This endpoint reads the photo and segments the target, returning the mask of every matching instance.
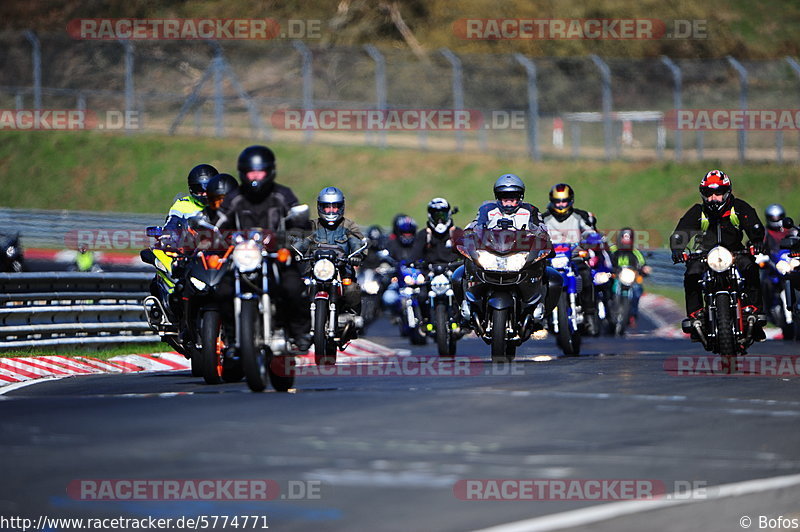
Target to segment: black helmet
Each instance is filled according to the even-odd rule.
[[[567,215],[571,214],[573,207],[575,194],[571,186],[567,184],[561,183],[553,186],[550,191],[549,196],[550,203],[548,209],[555,214],[560,215]],[[566,201],[566,206],[558,207],[557,208],[556,203],[562,203]]]
[[[326,225],[332,227],[338,224],[344,218],[345,206],[345,198],[342,191],[336,187],[330,186],[322,189],[318,195],[317,203],[319,219]]]
[[[369,240],[371,245],[378,247],[383,245],[384,235],[383,231],[381,227],[377,225],[371,225],[366,231],[365,235]]]
[[[406,215],[399,215],[395,217],[393,225],[393,232],[399,242],[404,246],[409,246],[413,243],[417,230],[417,225],[414,219]]]
[[[226,173],[222,173],[211,178],[206,188],[208,199],[208,205],[215,210],[219,208],[226,195],[232,192],[237,191],[239,186],[238,181],[231,175]]]
[[[208,164],[201,164],[196,166],[189,172],[187,180],[190,193],[195,200],[203,205],[207,204],[206,188],[211,178],[215,176],[219,173],[216,168]]]
[[[625,227],[620,230],[617,236],[617,247],[620,249],[632,249],[635,238],[635,234],[633,229],[629,227]]]
[[[260,145],[255,145],[246,148],[240,153],[237,163],[237,168],[241,184],[241,188],[244,193],[253,196],[266,196],[271,191],[276,175],[276,168],[275,155],[268,147]],[[252,172],[264,172],[262,173],[248,176]]]
[[[765,211],[766,223],[769,229],[780,231],[783,227],[783,221],[786,216],[784,207],[780,204],[772,204],[767,207]]]
[[[521,179],[516,174],[504,174],[497,179],[493,187],[494,195],[500,210],[506,214],[512,214],[518,209],[521,202],[524,197],[525,186]],[[502,199],[518,199],[517,205],[503,207]]]
[[[451,208],[449,203],[446,199],[438,197],[433,199],[429,202],[427,207],[428,219],[427,224],[430,229],[438,234],[443,234],[449,230],[453,223]]]

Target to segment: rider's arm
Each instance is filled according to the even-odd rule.
[[[680,220],[670,238],[670,249],[680,251],[686,248],[693,237],[700,233],[700,221],[702,206],[699,204],[694,204],[684,215]]]
[[[736,211],[742,222],[742,226],[748,237],[751,242],[758,242],[760,243],[765,241],[766,231],[760,219],[756,210],[746,202],[742,201],[741,200],[740,205],[736,205]]]

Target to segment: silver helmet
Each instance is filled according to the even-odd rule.
[[[493,188],[494,193],[498,206],[503,213],[508,214],[513,214],[519,207],[519,205],[524,197],[525,186],[521,179],[516,174],[504,174],[497,179]],[[518,199],[518,204],[511,206],[503,206],[502,199],[513,198]]]
[[[765,209],[766,223],[769,228],[777,231],[783,228],[783,220],[786,215],[784,207],[780,204],[771,204]]]
[[[337,224],[343,219],[345,210],[345,198],[342,191],[336,187],[329,186],[322,189],[319,194],[317,200],[318,214],[320,219],[328,225],[332,226]]]

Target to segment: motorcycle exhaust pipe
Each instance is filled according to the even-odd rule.
[[[704,332],[703,331],[702,326],[699,320],[695,320],[693,325],[696,332],[701,343],[706,350],[708,350],[708,343]]]

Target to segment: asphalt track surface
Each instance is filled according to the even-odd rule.
[[[591,507],[608,508],[615,500],[462,500],[464,481],[482,479],[545,479],[550,487],[563,480],[632,479],[683,494],[686,504],[633,511],[610,520],[530,522],[500,530],[601,530],[741,531],[740,519],[747,515],[758,530],[759,516],[800,518],[800,489],[793,481],[779,490],[760,483],[750,494],[719,498],[715,486],[800,473],[800,379],[764,376],[675,376],[664,370],[665,360],[674,355],[705,354],[688,340],[655,338],[645,322],[626,339],[594,338],[586,339],[580,357],[559,357],[553,338],[527,342],[518,352],[518,363],[502,372],[489,363],[488,347],[474,337],[459,342],[459,357],[469,357],[469,376],[298,376],[296,393],[249,393],[244,383],[207,386],[186,372],[84,376],[39,383],[0,395],[0,462],[4,476],[0,488],[0,516],[97,518],[263,515],[269,530],[282,531],[454,531],[473,530]],[[67,487],[85,479],[174,480],[270,479],[281,491],[269,501],[189,500],[83,500]],[[368,338],[394,348],[410,347],[384,319],[371,327]],[[750,356],[798,353],[800,344],[769,341],[752,348]],[[411,348],[414,357],[434,356],[434,346]],[[252,526],[224,527],[218,516],[215,530],[253,530]],[[700,490],[688,497],[689,486]]]

